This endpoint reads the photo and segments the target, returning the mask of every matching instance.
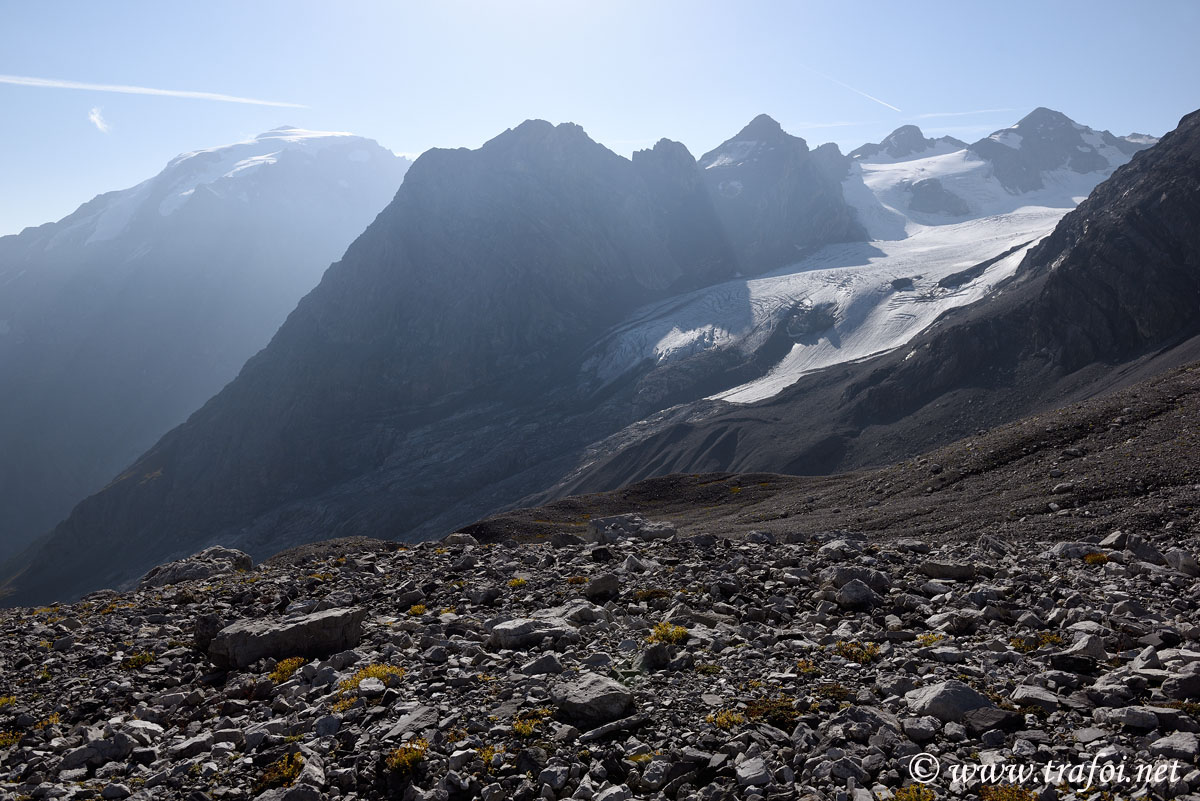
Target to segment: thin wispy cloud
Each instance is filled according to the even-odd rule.
[[[876,97],[824,73],[805,65],[800,65],[809,71],[823,78],[892,110],[903,114],[901,109]]]
[[[107,134],[110,130],[110,126],[103,118],[100,107],[92,107],[88,115],[88,120],[101,132]]]
[[[295,108],[307,108],[303,104],[251,98],[209,92],[163,89],[139,86],[112,84],[101,84],[75,81],[0,74],[0,84],[6,84],[44,88],[83,90],[142,95],[161,96],[267,106]]]
[[[986,109],[966,111],[926,113],[915,115],[913,119],[923,119],[968,116],[986,114],[1012,112],[1018,110],[1011,108],[994,108],[990,109]]]

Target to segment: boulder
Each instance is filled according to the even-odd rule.
[[[835,601],[840,607],[850,610],[865,610],[879,604],[883,599],[861,580],[855,579],[840,588],[835,595]]]
[[[253,565],[251,557],[242,551],[218,546],[213,546],[187,558],[157,566],[149,571],[140,581],[139,588],[159,587],[194,580],[204,580],[217,575],[250,570]]]
[[[337,608],[289,618],[263,618],[238,621],[220,630],[209,643],[208,654],[214,663],[223,667],[243,668],[265,657],[284,658],[296,656],[321,657],[347,650],[358,645],[362,636],[362,623],[368,612],[363,608]]]
[[[546,639],[555,640],[577,636],[573,628],[561,620],[525,618],[517,618],[499,623],[493,628],[487,644],[492,649],[526,650],[541,643]]]
[[[969,711],[976,709],[995,705],[980,693],[960,681],[950,680],[905,693],[905,700],[910,710],[917,715],[931,715],[945,722],[962,722]]]
[[[560,714],[570,723],[592,726],[616,720],[626,716],[632,712],[634,704],[633,694],[623,685],[611,679],[589,672],[583,672],[575,679],[557,684],[551,690],[552,701],[558,706]]]
[[[584,537],[586,541],[597,543],[610,543],[622,538],[636,538],[645,540],[666,539],[676,534],[676,526],[665,522],[651,522],[639,515],[630,513],[589,520]]]

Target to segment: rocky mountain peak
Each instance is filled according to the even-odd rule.
[[[1046,107],[1037,107],[1019,121],[1014,127],[1018,129],[1034,130],[1043,129],[1051,129],[1073,127],[1077,125],[1073,120],[1063,113]]]
[[[787,138],[796,138],[785,132],[780,123],[770,116],[764,113],[756,116],[739,132],[735,139],[739,140],[750,139],[769,141],[775,141]]]
[[[991,163],[996,177],[1006,189],[1017,194],[1044,188],[1044,175],[1058,169],[1077,173],[1094,173],[1107,174],[1127,161],[1132,154],[1153,143],[1119,138],[1106,131],[1098,131],[1076,123],[1064,114],[1044,107],[1038,107],[1013,126],[999,130],[971,145],[972,152]]]
[[[850,152],[849,158],[854,159],[869,158],[882,155],[894,159],[900,159],[925,152],[941,144],[956,148],[966,148],[966,143],[948,136],[935,139],[926,137],[917,125],[902,125],[877,144],[866,144]]]

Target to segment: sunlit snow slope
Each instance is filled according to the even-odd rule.
[[[829,245],[787,268],[756,278],[729,281],[640,311],[602,340],[584,367],[585,382],[604,385],[647,363],[662,365],[714,348],[735,348],[749,356],[784,324],[793,343],[789,351],[762,377],[712,396],[729,402],[748,403],[770,397],[812,371],[901,347],[948,309],[975,301],[1015,270],[1026,250],[1054,229],[1055,223],[1131,156],[1101,142],[1096,131],[1074,125],[1084,146],[1094,140],[1104,165],[1088,173],[1065,167],[1041,172],[1041,189],[1018,194],[1008,191],[995,176],[992,163],[971,149],[946,140],[928,140],[925,149],[896,159],[884,154],[856,157],[842,191],[871,236],[871,242]],[[1018,125],[988,138],[1019,152],[1023,138]]]

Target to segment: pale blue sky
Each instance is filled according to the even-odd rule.
[[[375,0],[221,0],[165,2],[0,0],[0,76],[209,93],[303,105],[295,108],[180,97],[0,83],[0,235],[59,218],[100,192],[126,187],[152,175],[179,152],[236,141],[282,124],[363,134],[398,152],[418,153],[430,147],[474,146],[529,117],[578,122],[597,140],[624,155],[664,137],[681,140],[697,155],[722,142],[758,113],[766,112],[813,145],[835,140],[846,151],[912,121],[931,134],[949,133],[968,140],[1012,123],[1039,104],[1055,108],[1092,127],[1161,134],[1199,104],[1200,57],[1194,42],[1200,27],[1200,2],[1031,1],[869,2],[602,0],[432,0],[422,3]]]

